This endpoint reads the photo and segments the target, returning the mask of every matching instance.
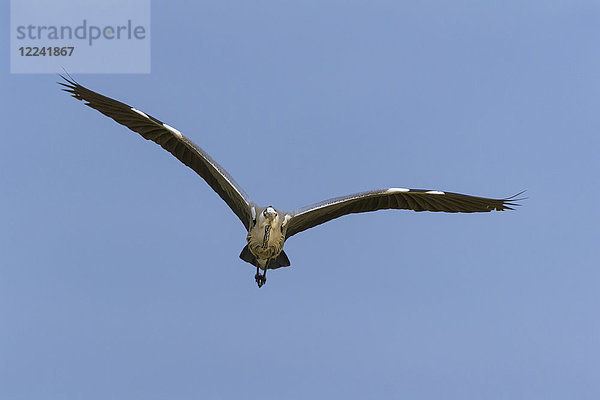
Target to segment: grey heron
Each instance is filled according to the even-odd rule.
[[[72,97],[82,101],[88,106],[111,118],[120,124],[141,135],[144,139],[154,141],[203,178],[208,184],[225,202],[241,221],[247,231],[246,244],[239,257],[256,267],[255,280],[260,288],[265,284],[267,270],[289,266],[290,262],[283,249],[285,241],[296,234],[344,215],[387,209],[405,209],[409,210],[457,213],[467,213],[512,210],[520,194],[500,199],[486,198],[437,190],[411,189],[396,187],[362,192],[330,199],[289,212],[278,209],[272,206],[262,207],[253,202],[227,171],[209,156],[206,152],[175,128],[133,107],[85,88],[70,77],[61,76],[65,82],[59,82]]]

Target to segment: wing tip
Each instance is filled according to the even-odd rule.
[[[68,79],[65,75],[59,73],[58,76],[63,79],[66,83],[59,81],[56,83],[63,85],[63,86],[74,87],[79,86],[79,84],[69,75]]]
[[[80,89],[83,87],[65,70],[65,75],[59,73],[58,76],[64,80],[55,82],[63,87],[61,90],[71,94],[71,96],[78,100],[83,100],[80,93]]]
[[[517,203],[528,199],[528,197],[519,197],[523,194],[528,190],[523,190],[519,192],[511,196],[505,198],[501,200],[502,204],[500,206],[496,207],[496,211],[512,210],[516,209],[512,207],[519,207],[523,204]]]

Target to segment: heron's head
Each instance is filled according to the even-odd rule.
[[[277,215],[277,213],[275,209],[271,206],[268,206],[263,212],[263,216],[270,222],[274,220]]]

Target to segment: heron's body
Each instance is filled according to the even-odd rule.
[[[251,253],[256,256],[260,263],[266,263],[266,261],[277,257],[283,249],[285,238],[286,229],[284,224],[285,218],[276,211],[273,217],[265,216],[265,213],[258,213],[256,220],[252,227],[247,234],[247,239],[248,247]],[[262,265],[260,269],[264,269]]]
[[[266,282],[266,270],[289,266],[290,262],[283,249],[286,240],[298,233],[344,215],[387,209],[406,209],[416,211],[426,211],[460,213],[487,212],[494,210],[502,211],[515,205],[515,196],[502,199],[487,198],[434,190],[395,188],[388,188],[358,193],[326,200],[288,213],[271,207],[258,207],[228,173],[202,149],[176,129],[145,113],[130,106],[87,89],[73,80],[63,77],[67,83],[61,83],[76,99],[85,101],[87,105],[97,110],[139,134],[144,138],[158,144],[203,178],[208,184],[226,203],[241,221],[247,230],[246,245],[240,254],[240,258],[256,267],[257,271],[255,278],[260,287]]]
[[[287,223],[291,219],[291,215],[277,211],[271,205],[263,210],[256,211],[256,207],[252,208],[253,220],[246,237],[247,245],[242,251],[239,257],[257,267],[256,280],[260,287],[266,280],[266,269],[274,269],[290,265],[289,260],[283,251],[283,247],[286,239],[287,227]],[[263,270],[265,272],[260,276],[259,270]]]

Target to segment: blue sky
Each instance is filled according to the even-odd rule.
[[[289,210],[334,196],[387,186],[436,189],[494,197],[508,196],[526,188],[529,197],[517,211],[470,215],[386,211],[345,217],[293,237],[285,244],[292,266],[269,273],[266,287],[256,288],[253,268],[237,257],[246,240],[242,224],[201,179],[160,148],[60,92],[55,74],[10,75],[7,51],[2,52],[0,109],[4,118],[0,156],[0,397],[8,399],[304,399],[308,398],[515,399],[597,399],[600,395],[598,220],[600,129],[600,4],[594,1],[520,2],[445,1],[168,2],[152,2],[152,74],[76,74],[79,83],[138,108],[178,128],[220,162],[258,203]],[[10,6],[4,1],[1,16],[8,27]],[[8,35],[1,35],[0,47],[8,49]]]

